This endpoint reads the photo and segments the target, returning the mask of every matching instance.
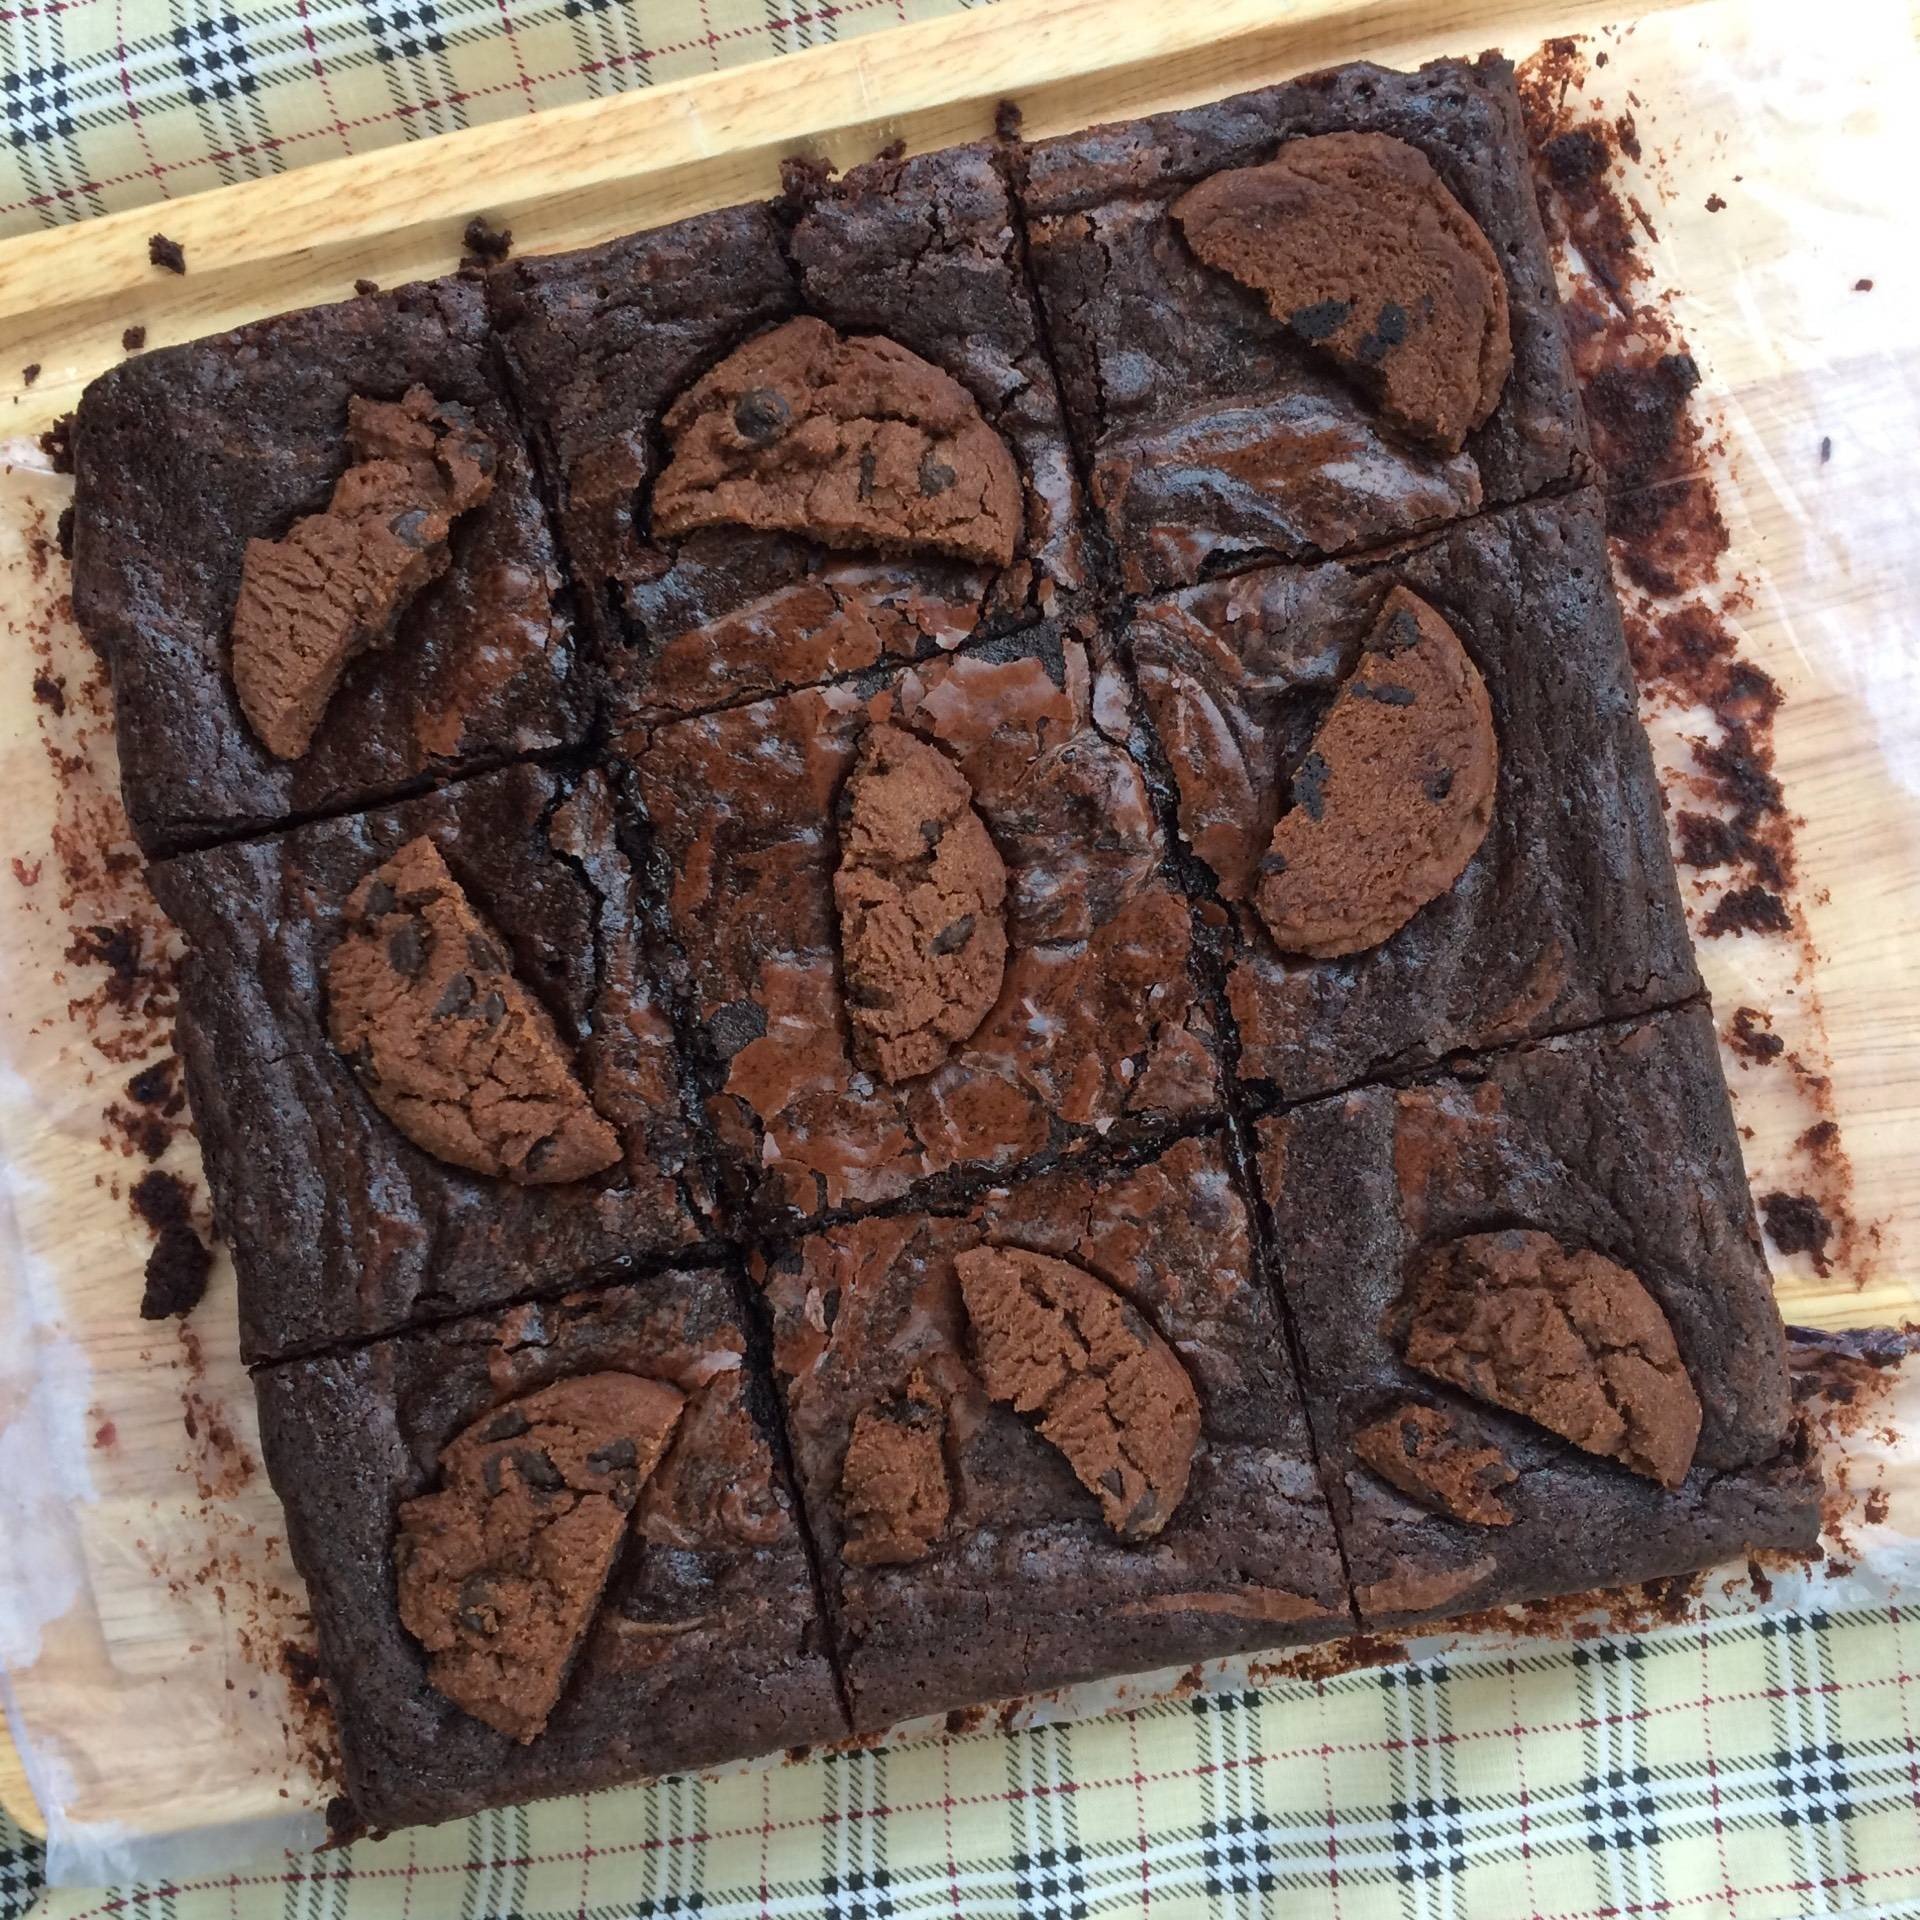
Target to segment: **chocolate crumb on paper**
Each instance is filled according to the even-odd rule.
[[[185,250],[179,243],[163,233],[154,233],[148,240],[148,259],[153,266],[178,274],[183,274],[187,271]]]

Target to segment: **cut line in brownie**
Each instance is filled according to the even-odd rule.
[[[773,1315],[775,1371],[857,1729],[1115,1674],[1144,1671],[1344,1632],[1352,1622],[1273,1297],[1255,1269],[1248,1220],[1218,1137],[1188,1138],[1131,1171],[1067,1168],[990,1190],[963,1213],[905,1212],[834,1226],[753,1262]]]
[[[1140,605],[1128,633],[1131,656],[1175,790],[1182,833],[1228,916],[1228,999],[1238,1036],[1240,1078],[1256,1102],[1292,1101],[1473,1050],[1684,1002],[1700,990],[1609,574],[1602,502],[1589,491],[1490,514],[1391,552],[1309,566],[1264,569]],[[1447,738],[1419,734],[1431,689],[1418,701],[1381,622],[1409,605],[1443,621],[1484,683],[1498,760],[1490,819],[1458,878],[1372,945],[1318,959],[1280,945],[1304,938],[1277,909],[1271,891],[1287,879],[1282,839],[1300,856],[1302,809],[1326,811],[1314,830],[1363,846],[1356,821],[1398,780],[1406,810],[1435,815],[1460,796]],[[1322,747],[1337,700],[1365,692],[1369,756],[1330,770]],[[1348,894],[1392,891],[1377,871],[1346,871]]]
[[[1036,620],[1083,580],[1073,472],[1064,423],[1022,273],[1010,199],[990,148],[980,145],[858,167],[837,181],[803,173],[788,204],[731,208],[573,255],[515,260],[494,273],[490,292],[519,394],[544,443],[569,555],[608,656],[616,726],[829,680]]]
[[[455,773],[580,742],[596,705],[586,663],[577,652],[553,543],[518,426],[496,378],[481,289],[450,279],[283,316],[127,361],[96,380],[81,398],[75,430],[74,602],[79,624],[112,669],[123,791],[139,844],[153,855],[380,802]],[[248,557],[248,542],[277,543],[322,511],[352,462],[349,415],[369,402],[398,403],[411,394],[449,410],[489,464],[478,505],[458,496],[443,550],[426,553],[401,592],[377,590],[367,539],[312,540],[302,566],[263,576],[258,608],[267,625],[297,623],[318,604],[363,624],[370,649],[348,663],[306,742],[267,747],[234,691],[235,615],[244,575],[274,556]],[[424,501],[393,523],[417,545]]]
[[[897,1200],[930,1179],[952,1180],[1191,1122],[1216,1109],[1220,1094],[1210,1021],[1190,967],[1194,939],[1187,904],[1162,871],[1163,843],[1148,785],[1125,743],[1133,722],[1124,681],[1086,643],[1049,623],[866,683],[795,692],[630,734],[621,744],[646,821],[682,975],[683,1006],[731,1199],[747,1231],[781,1231],[817,1216]]]
[[[306,1583],[339,1724],[349,1792],[359,1818],[375,1828],[446,1819],[478,1809],[718,1764],[843,1735],[846,1730],[791,1497],[778,1461],[777,1417],[747,1355],[734,1284],[723,1271],[674,1269],[638,1281],[484,1315],[262,1370],[256,1377],[264,1459],[287,1511],[291,1552]],[[420,1557],[438,1544],[463,1576],[441,1639],[508,1689],[522,1682],[511,1631],[525,1623],[524,1590],[544,1579],[575,1595],[575,1633],[553,1705],[515,1736],[462,1709],[431,1683],[427,1651],[401,1619],[400,1590],[416,1628],[434,1629],[415,1577]],[[651,1472],[616,1440],[580,1461],[549,1445],[541,1408],[563,1384],[622,1385],[677,1404],[664,1454]],[[518,1499],[538,1536],[530,1552],[507,1525],[433,1544],[421,1532],[436,1516],[418,1506],[446,1488],[449,1445],[474,1428],[491,1451],[485,1485],[495,1498]],[[591,1567],[576,1541],[554,1534],[590,1503],[589,1480],[618,1489]],[[412,1552],[395,1544],[411,1526]]]
[[[1070,422],[1129,591],[1162,591],[1274,557],[1301,558],[1366,546],[1588,477],[1588,442],[1535,201],[1510,63],[1488,54],[1473,63],[1443,59],[1406,75],[1359,63],[1196,108],[1062,136],[1024,149],[1022,197],[1034,270]],[[1403,356],[1418,355],[1478,259],[1498,268],[1512,359],[1490,414],[1448,452],[1388,422],[1377,386]],[[1342,180],[1340,167],[1300,167],[1304,143],[1332,138],[1368,149],[1389,174],[1421,173],[1416,211],[1385,221],[1380,182]],[[1304,270],[1326,282],[1304,287],[1298,310],[1271,307]],[[1271,256],[1302,227],[1314,238],[1286,262]],[[1361,299],[1381,301],[1372,330],[1362,335]],[[1274,166],[1314,178],[1273,181]]]
[[[643,949],[642,903],[618,834],[607,776],[517,766],[397,806],[157,863],[150,876],[158,899],[189,940],[177,1033],[218,1224],[238,1267],[243,1353],[251,1362],[389,1330],[670,1255],[703,1234],[677,1062]]]
[[[1372,1087],[1301,1106],[1257,1123],[1258,1158],[1280,1280],[1305,1371],[1305,1396],[1363,1626],[1392,1627],[1480,1608],[1692,1571],[1761,1550],[1808,1554],[1819,1532],[1819,1473],[1791,1410],[1782,1330],[1752,1213],[1708,1010],[1699,1006],[1512,1049],[1413,1087]]]

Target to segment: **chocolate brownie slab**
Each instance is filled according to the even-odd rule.
[[[753,1265],[773,1312],[776,1375],[858,1729],[971,1703],[1337,1633],[1350,1626],[1347,1598],[1271,1294],[1254,1270],[1248,1221],[1217,1138],[1189,1138],[1133,1171],[1064,1170],[990,1191],[962,1214],[902,1213],[831,1227]]]
[[[1123,743],[1131,720],[1123,681],[1049,623],[879,680],[792,693],[630,734],[623,743],[652,833],[674,940],[683,958],[688,1022],[704,1054],[707,1102],[733,1198],[752,1228],[780,1230],[823,1213],[885,1202],[953,1169],[1005,1167],[1202,1114],[1220,1097],[1210,1032],[1189,966],[1192,935],[1187,905],[1161,872],[1163,845],[1145,779]]]
[[[1307,1406],[1363,1624],[1379,1626],[1691,1570],[1764,1548],[1809,1552],[1819,1528],[1819,1481],[1791,1417],[1782,1330],[1756,1231],[1708,1012],[1699,1006],[1501,1052],[1432,1083],[1339,1094],[1258,1123],[1259,1162],[1285,1300],[1300,1342]]]
[[[190,941],[177,1031],[218,1222],[238,1265],[243,1352],[257,1361],[498,1301],[674,1251],[698,1237],[672,1044],[645,964],[633,874],[618,842],[606,776],[518,766],[383,811],[312,824],[280,836],[178,856],[153,867],[154,892]]]
[[[1534,199],[1510,64],[1491,54],[1472,64],[1447,59],[1406,75],[1359,63],[1189,110],[1063,136],[1027,150],[1023,199],[1037,284],[1072,426],[1130,590],[1163,590],[1275,556],[1311,556],[1369,545],[1585,477],[1589,450]]]
[[[528,455],[494,376],[481,290],[448,280],[298,313],[129,360],[96,380],[81,399],[75,434],[74,603],[81,627],[111,665],[125,802],[139,843],[152,854],[273,827],[303,815],[373,804],[448,773],[580,740],[594,704],[563,605],[551,536],[536,498]],[[435,496],[431,435],[463,441],[467,484]],[[291,675],[306,709],[282,735]],[[357,521],[335,489],[357,490]],[[248,676],[248,633],[259,643],[254,675]]]
[[[618,722],[692,712],[755,693],[809,685],[1033,620],[1081,576],[1072,469],[1064,425],[1021,272],[1009,196],[988,148],[974,147],[861,167],[837,182],[808,178],[780,221],[770,208],[738,207],[563,258],[517,260],[495,273],[491,292],[521,396],[547,444],[570,556],[608,644]]]
[[[701,1767],[846,1733],[800,1536],[770,1435],[773,1415],[747,1364],[733,1284],[723,1272],[670,1270],[643,1280],[401,1335],[346,1352],[287,1362],[257,1375],[264,1455],[288,1516],[290,1545],[309,1592],[356,1812],[374,1827],[440,1820],[485,1807]]]
[[[1496,513],[1368,559],[1261,570],[1142,604],[1128,634],[1138,677],[1177,791],[1181,829],[1231,917],[1229,991],[1244,1082],[1257,1098],[1295,1100],[1446,1056],[1682,1002],[1700,990],[1609,576],[1601,502],[1588,491]],[[1468,708],[1477,679],[1491,736]],[[1461,811],[1490,774],[1479,810]]]

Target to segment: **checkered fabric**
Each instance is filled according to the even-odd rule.
[[[367,1920],[460,1914],[466,1920],[868,1920],[949,1915],[975,1920],[1094,1920],[1117,1915],[1305,1920],[1620,1920],[1668,1914],[1711,1920],[1794,1920],[1834,1914],[1920,1913],[1920,1620],[1887,1611],[1721,1620],[1569,1645],[1477,1651],[1247,1692],[1177,1698],[1124,1718],[812,1759],[715,1781],[681,1781],[488,1815],[251,1874],[102,1895],[48,1894],[48,1920]],[[0,1829],[0,1864],[17,1859]]]
[[[378,0],[0,0],[0,236],[131,207],[507,116],[660,83],[960,10],[969,0]]]

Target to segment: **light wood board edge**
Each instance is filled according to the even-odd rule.
[[[45,1838],[45,1825],[4,1718],[0,1716],[0,1807],[15,1825],[37,1838]]]

